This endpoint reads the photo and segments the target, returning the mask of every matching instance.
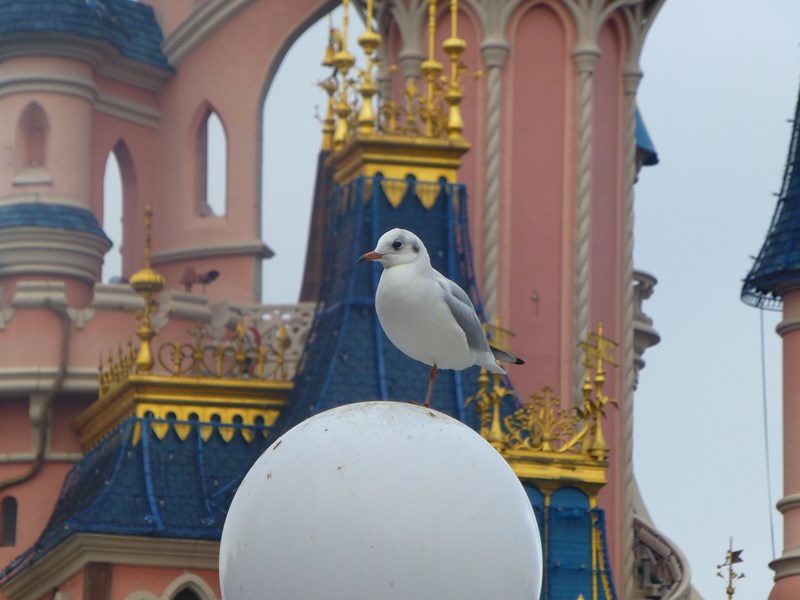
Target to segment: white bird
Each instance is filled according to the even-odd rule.
[[[505,370],[497,364],[497,360],[522,365],[522,360],[506,352],[490,346],[469,296],[454,282],[443,276],[431,266],[429,254],[421,240],[412,232],[402,229],[391,229],[380,238],[374,251],[367,252],[358,259],[358,263],[377,261],[384,267],[376,293],[375,304],[380,322],[386,334],[395,346],[410,357],[431,366],[430,379],[424,406],[430,406],[431,396],[438,369],[462,370],[476,364],[493,373],[506,374]]]

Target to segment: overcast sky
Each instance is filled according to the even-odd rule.
[[[737,598],[765,598],[772,586],[772,572],[766,564],[774,557],[769,513],[774,517],[775,552],[781,555],[781,516],[771,508],[781,496],[782,482],[780,341],[774,331],[780,313],[763,313],[740,302],[740,286],[763,242],[781,185],[800,75],[800,1],[790,0],[667,0],[649,35],[642,61],[645,76],[640,87],[639,105],[660,157],[660,164],[643,170],[636,188],[636,266],[659,278],[654,296],[644,305],[663,341],[647,352],[636,398],[635,469],[648,509],[660,530],[678,544],[689,559],[696,588],[707,598],[723,598],[725,583],[716,576],[716,566],[723,561],[730,535],[737,549],[743,548],[745,578],[738,583]],[[264,265],[264,300],[268,303],[294,303],[298,295],[306,240],[303,224],[308,220],[320,126],[314,119],[315,103],[323,114],[325,95],[315,92],[315,82],[327,73],[308,69],[309,56],[322,58],[328,22],[324,19],[297,42],[281,67],[266,102],[264,183],[268,198],[264,207],[264,240],[277,254]],[[761,368],[761,319],[764,323],[765,380]],[[766,446],[771,456],[771,499],[768,494]],[[292,148],[308,148],[287,156],[285,140],[292,138]],[[765,444],[765,408],[769,428]]]

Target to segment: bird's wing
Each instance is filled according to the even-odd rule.
[[[466,336],[468,345],[471,350],[478,352],[489,351],[489,347],[483,330],[472,303],[467,294],[455,283],[441,275],[437,280],[444,292],[443,296],[451,313]]]

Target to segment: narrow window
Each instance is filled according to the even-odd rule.
[[[16,546],[17,509],[17,500],[12,497],[5,497],[0,504],[0,546],[5,547]]]
[[[210,110],[202,123],[198,136],[198,208],[200,216],[224,216],[226,211],[227,161],[227,142],[224,128],[220,119],[216,112]]]
[[[17,128],[15,166],[16,171],[21,171],[25,169],[41,169],[45,167],[46,159],[46,148],[48,129],[47,117],[43,108],[37,102],[31,102],[22,112]]]
[[[123,194],[122,181],[119,163],[116,155],[113,150],[109,155],[106,162],[104,176],[103,209],[103,230],[112,242],[113,246],[104,257],[102,280],[106,282],[118,281],[122,274],[122,258],[121,254],[122,240],[122,198]]]

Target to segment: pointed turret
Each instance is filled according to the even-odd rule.
[[[757,307],[783,309],[783,319],[776,329],[782,338],[783,364],[788,365],[783,374],[783,441],[784,447],[783,498],[777,502],[777,508],[783,515],[783,531],[784,549],[780,557],[769,564],[775,572],[775,584],[769,598],[773,600],[781,600],[800,597],[800,501],[800,472],[795,468],[800,448],[800,435],[796,426],[800,408],[800,377],[792,366],[800,362],[800,100],[798,100],[785,172],[778,202],[766,239],[751,270],[745,279],[742,291],[742,300]]]
[[[788,156],[781,190],[775,212],[765,241],[749,273],[745,279],[741,297],[746,303],[761,307],[779,308],[785,292],[800,282],[800,99],[796,109]]]

